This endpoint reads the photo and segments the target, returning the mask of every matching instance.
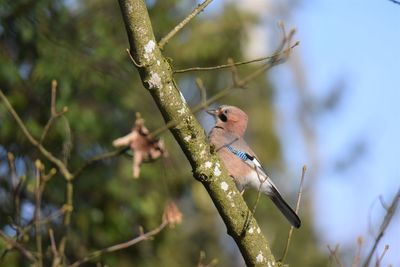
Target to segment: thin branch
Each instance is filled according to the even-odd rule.
[[[0,90],[0,97],[3,101],[4,102],[6,107],[14,118],[26,137],[30,143],[38,149],[42,154],[42,155],[57,166],[62,174],[65,178],[67,180],[72,180],[73,176],[69,171],[63,162],[57,158],[50,152],[46,149],[32,136],[19,116],[14,109],[1,89]]]
[[[35,178],[36,176],[35,193],[35,207],[34,211],[35,231],[35,235],[38,260],[37,264],[38,264],[39,267],[43,266],[43,259],[42,238],[41,227],[39,223],[41,219],[41,202],[42,194],[44,187],[44,181],[42,184],[42,176],[43,166],[42,164],[38,159],[35,164],[36,166],[36,171]]]
[[[9,152],[8,151],[7,156],[9,166],[9,170],[11,174],[11,179],[12,189],[14,204],[15,215],[14,218],[14,223],[18,226],[16,227],[17,237],[19,233],[19,226],[21,225],[20,206],[20,195],[22,186],[24,182],[22,178],[18,180],[16,170],[15,162],[15,158],[13,154]]]
[[[385,210],[388,210],[388,206],[385,202],[382,195],[380,195],[379,198],[379,200],[382,206]]]
[[[51,116],[55,116],[57,115],[56,106],[56,98],[57,88],[58,84],[56,80],[52,80],[51,87]]]
[[[252,209],[252,214],[254,215],[259,202],[260,197],[262,192],[261,189],[263,184],[267,181],[268,177],[265,177],[265,179],[262,179],[259,174],[259,172],[256,165],[254,167],[254,171],[256,172],[258,180],[259,180],[260,184],[258,190],[258,192],[257,197]]]
[[[287,49],[284,50],[270,56],[255,59],[246,61],[233,62],[231,63],[214,66],[204,67],[193,67],[184,69],[176,70],[172,71],[175,73],[183,73],[197,71],[207,71],[223,69],[230,68],[233,66],[240,66],[258,62],[260,62],[273,59],[282,55],[286,53],[294,48],[299,45],[299,42],[297,42]]]
[[[48,229],[50,239],[51,243],[51,247],[54,258],[55,257],[59,254],[58,253],[56,243],[54,236],[54,232],[52,228]]]
[[[73,175],[76,177],[80,175],[84,169],[97,162],[103,160],[108,159],[113,157],[118,156],[126,152],[129,148],[130,147],[124,147],[126,148],[118,149],[113,151],[107,152],[97,155],[94,156],[85,161],[77,170]]]
[[[63,256],[65,251],[69,230],[71,219],[71,213],[73,209],[73,185],[72,180],[67,180],[66,187],[66,191],[65,195],[66,200],[64,206],[66,210],[64,217],[63,224],[65,228],[65,233],[60,242],[59,251],[59,255]]]
[[[45,126],[41,136],[40,139],[39,143],[42,144],[46,136],[52,125],[57,118],[61,116],[69,110],[65,106],[61,112],[57,112],[56,107],[56,103],[57,85],[58,85],[56,80],[52,80],[51,89],[51,102],[50,113],[50,117]]]
[[[17,186],[18,182],[16,170],[15,163],[15,159],[14,155],[10,152],[8,152],[7,155],[7,157],[11,179],[11,183],[14,191]]]
[[[30,230],[35,224],[42,225],[49,223],[52,220],[66,213],[68,209],[66,205],[64,205],[64,206],[54,212],[50,214],[46,217],[38,221],[35,221],[33,218],[32,220],[28,225],[23,228],[22,229],[17,237],[17,241],[18,240]]]
[[[389,245],[386,244],[384,248],[384,250],[381,255],[377,260],[376,264],[374,265],[377,267],[379,267],[386,253],[389,249]]]
[[[53,256],[53,258],[52,267],[56,267],[60,266],[61,258],[58,252],[56,243],[53,230],[50,227],[49,231],[49,235],[51,243],[51,248]]]
[[[379,229],[380,229],[378,234],[373,245],[373,246],[368,254],[368,256],[363,265],[364,267],[368,267],[371,260],[380,241],[384,235],[384,234],[392,219],[395,213],[400,200],[400,187],[399,189],[392,200],[390,205],[386,210],[386,214],[383,220]]]
[[[72,136],[70,125],[68,120],[66,116],[62,115],[61,114],[61,118],[63,122],[64,126],[65,136],[63,144],[62,153],[62,160],[66,167],[67,165],[68,167],[68,160],[71,154],[72,148],[73,147]]]
[[[157,234],[166,227],[169,223],[168,221],[163,221],[158,227],[146,233],[142,233],[137,237],[125,242],[102,249],[91,253],[87,256],[75,262],[71,265],[68,267],[76,267],[84,263],[93,259],[101,256],[107,253],[108,253],[124,249],[136,244],[142,241],[147,240],[153,236]]]
[[[376,203],[376,201],[378,201],[380,196],[375,199],[374,200],[371,204],[368,210],[368,231],[369,235],[374,236],[375,236],[374,229],[373,230],[372,216],[372,212],[374,207]]]
[[[307,167],[305,164],[302,169],[302,171],[300,183],[297,200],[295,211],[297,215],[298,214],[301,200],[303,189],[305,175],[307,168]],[[289,231],[287,240],[286,245],[284,250],[283,255],[279,261],[282,262],[284,262],[287,255],[293,232],[294,228],[295,227],[291,226]]]
[[[32,262],[36,264],[37,260],[32,253],[16,241],[11,238],[5,234],[1,229],[0,232],[0,237],[2,237],[8,245],[16,249],[26,258]]]
[[[32,145],[36,147],[42,154],[46,158],[57,166],[64,177],[66,181],[66,197],[65,206],[67,207],[66,211],[64,215],[64,225],[66,232],[62,239],[60,243],[60,254],[63,255],[66,246],[68,231],[70,225],[71,217],[71,213],[73,209],[73,187],[72,180],[74,177],[72,173],[68,169],[64,162],[57,158],[50,152],[42,146],[42,144],[35,139],[30,133],[21,119],[12,106],[9,102],[7,98],[0,88],[0,97],[11,114],[14,118],[26,137]]]
[[[196,78],[195,82],[200,93],[200,103],[206,103],[207,97],[207,91],[202,80],[203,79],[197,78]],[[207,107],[208,109],[208,106]]]
[[[364,241],[362,237],[359,237],[357,240],[357,251],[353,259],[353,262],[351,266],[353,267],[357,267],[359,265],[361,257],[361,253],[362,247],[364,243]]]
[[[196,16],[206,8],[212,1],[213,0],[205,0],[204,2],[200,4],[183,20],[169,32],[166,36],[162,38],[158,44],[160,49],[162,50],[172,37],[174,36],[184,27]]]
[[[126,51],[132,62],[137,68],[141,68],[145,66],[143,65],[142,65],[136,62],[134,58],[131,53],[131,52],[127,47]]]
[[[343,267],[344,267],[344,266],[340,259],[338,255],[339,249],[339,245],[337,245],[336,244],[335,249],[332,249],[329,245],[327,246],[330,253],[330,255],[336,262],[338,266]]]

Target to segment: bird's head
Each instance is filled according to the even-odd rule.
[[[215,109],[206,111],[211,115],[213,115],[216,120],[216,126],[233,133],[241,137],[243,136],[245,132],[247,127],[248,117],[245,112],[238,108],[234,106],[223,105]]]

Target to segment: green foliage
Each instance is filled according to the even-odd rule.
[[[39,139],[50,114],[50,84],[53,79],[58,80],[57,111],[67,105],[68,111],[65,115],[69,125],[60,117],[53,125],[43,144],[57,157],[64,158],[64,142],[73,142],[67,165],[75,171],[87,158],[111,149],[112,140],[127,133],[131,128],[137,111],[141,113],[148,127],[153,130],[164,124],[149,94],[143,88],[136,71],[125,51],[128,46],[126,34],[117,2],[101,0],[82,1],[36,0],[15,1],[7,0],[0,3],[0,88],[4,91],[32,134]],[[201,251],[205,251],[208,260],[218,259],[218,266],[238,266],[237,250],[231,249],[234,244],[226,235],[226,231],[203,187],[192,178],[190,167],[176,143],[168,132],[163,134],[170,157],[142,167],[141,177],[137,181],[131,178],[131,159],[123,155],[88,167],[74,182],[74,208],[66,256],[73,261],[83,257],[88,253],[129,239],[139,234],[139,225],[148,231],[158,225],[167,199],[176,199],[184,217],[182,224],[173,229],[164,230],[151,241],[146,241],[128,249],[107,255],[95,260],[113,266],[196,266]],[[241,59],[246,37],[245,25],[250,25],[258,19],[230,4],[225,4],[219,11],[209,15],[203,13],[173,39],[165,48],[165,55],[171,58],[173,69],[224,64],[228,58]],[[27,174],[27,182],[21,196],[23,205],[33,204],[34,162],[38,157],[44,160],[39,153],[26,139],[1,102],[0,114],[0,229],[8,229],[15,212],[13,205],[6,150],[17,156],[17,174]],[[264,76],[256,81],[245,91],[237,90],[220,102],[239,105],[251,115],[248,138],[262,160],[268,163],[267,167],[282,168],[279,140],[275,131],[275,115],[272,108],[272,90]],[[154,2],[149,9],[156,35],[159,39],[191,11],[192,7],[184,1],[164,0]],[[322,258],[315,249],[315,237],[307,219],[308,213],[304,213],[304,227],[295,233],[292,247],[289,253],[289,263],[297,267],[301,258],[306,264],[302,266],[321,266]],[[203,79],[210,97],[231,82],[231,73],[226,71],[175,75],[189,101],[194,105],[200,98],[193,81],[197,75]],[[267,200],[262,200],[258,206],[256,215],[263,226],[262,230],[272,241],[275,254],[283,249],[288,227]],[[48,182],[44,195],[42,209],[45,216],[62,206],[64,202],[65,182],[58,174]],[[26,262],[13,251],[4,257],[5,266],[29,266]],[[57,242],[63,234],[60,217],[51,223]],[[26,247],[35,250],[34,232],[28,232]],[[251,73],[256,67],[248,66],[240,69],[240,73]],[[256,192],[249,192],[248,203],[254,203]],[[26,225],[32,217],[23,214],[22,224]],[[43,243],[49,244],[49,237],[45,230]],[[4,242],[0,239],[0,253],[5,247]],[[46,169],[53,167],[49,162],[45,162]],[[66,129],[71,128],[70,139]]]

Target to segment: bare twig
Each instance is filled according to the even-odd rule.
[[[34,146],[41,152],[43,156],[56,165],[59,169],[61,173],[65,178],[66,180],[70,180],[73,179],[73,176],[62,161],[57,158],[50,152],[45,148],[43,147],[41,143],[36,140],[30,133],[21,119],[14,109],[1,89],[0,90],[0,97],[3,101],[4,102],[6,107],[14,118],[26,137],[30,143]]]
[[[76,267],[86,262],[105,254],[108,253],[124,249],[136,244],[142,241],[147,240],[153,236],[157,234],[162,230],[169,224],[168,221],[163,221],[158,227],[146,233],[141,234],[137,237],[125,242],[96,251],[91,253],[87,256],[82,259],[79,260],[70,265],[69,267]]]
[[[29,223],[29,224],[21,229],[20,233],[17,237],[17,241],[18,240],[30,230],[37,224],[39,225],[43,225],[48,223],[52,220],[64,214],[68,210],[66,205],[63,206],[63,207],[57,210],[46,217],[38,221],[35,221],[33,218]]]
[[[58,253],[56,243],[54,236],[54,232],[52,228],[48,229],[50,239],[51,243],[51,247],[54,258],[55,257],[59,254]]]
[[[230,68],[233,66],[238,66],[245,65],[253,63],[260,62],[273,59],[292,50],[295,47],[299,45],[299,42],[297,42],[287,49],[277,52],[277,53],[270,56],[255,59],[246,61],[232,62],[231,63],[214,66],[204,67],[193,67],[184,69],[176,70],[172,71],[175,73],[183,73],[197,71],[207,71],[223,69]]]
[[[304,182],[305,175],[307,168],[307,167],[305,164],[302,169],[302,171],[300,183],[297,200],[295,211],[297,215],[298,214],[301,200]],[[286,245],[284,250],[283,255],[279,261],[282,262],[284,262],[287,255],[293,232],[294,228],[295,227],[291,226],[289,231],[287,240]]]
[[[65,106],[61,112],[57,112],[56,107],[56,100],[57,88],[58,84],[56,80],[52,80],[51,89],[51,102],[50,113],[50,117],[45,126],[40,139],[39,143],[42,144],[46,136],[52,125],[57,118],[61,116],[69,110]]]
[[[238,88],[240,88],[244,89],[244,85],[242,83],[241,79],[240,79],[237,67],[234,65],[234,61],[230,58],[228,60],[229,65],[230,63],[231,65],[231,69],[230,67],[232,74],[232,81],[234,85]]]
[[[339,245],[337,245],[336,244],[335,249],[332,249],[329,245],[327,246],[330,253],[330,256],[334,259],[338,266],[343,267],[344,267],[344,266],[338,255],[339,249]]]
[[[16,171],[15,163],[15,159],[14,155],[10,152],[8,152],[7,155],[8,162],[11,179],[11,183],[14,191],[17,186],[18,182]]]
[[[14,118],[26,137],[32,145],[36,147],[41,153],[44,157],[56,165],[59,169],[61,173],[64,177],[66,181],[66,198],[65,205],[67,208],[64,214],[64,225],[66,232],[60,243],[60,255],[63,255],[65,248],[67,240],[68,230],[70,223],[71,217],[71,213],[73,209],[73,185],[72,181],[74,177],[72,173],[68,169],[64,162],[54,156],[53,154],[43,147],[43,145],[34,138],[30,133],[21,119],[12,106],[9,102],[7,98],[0,89],[0,97],[11,114]]]
[[[252,209],[252,214],[254,215],[262,192],[261,190],[262,186],[267,180],[270,177],[266,177],[263,179],[260,177],[259,172],[256,165],[254,167],[254,171],[256,172],[258,180],[259,180],[260,184],[258,190],[258,192],[257,197]]]
[[[386,253],[389,249],[389,245],[386,244],[383,251],[381,255],[377,260],[375,266],[378,267],[380,266],[383,259]]]
[[[57,115],[56,106],[56,93],[58,84],[56,80],[52,80],[51,87],[51,116],[55,116]]]
[[[364,243],[364,241],[362,237],[359,237],[357,240],[357,251],[354,257],[353,262],[351,266],[353,267],[357,267],[359,265],[360,261],[360,259],[362,247]]]
[[[23,187],[26,177],[22,175],[18,180],[17,175],[15,163],[15,159],[14,155],[10,152],[8,152],[7,155],[8,162],[11,180],[14,209],[15,210],[14,215],[13,222],[15,226],[16,234],[17,238],[15,239],[18,241],[20,236],[21,230],[21,217],[20,212],[21,208],[21,204],[20,198],[21,190]],[[4,258],[9,251],[9,249],[5,249],[3,253],[1,254],[0,259],[0,260]]]
[[[69,228],[71,219],[71,213],[73,209],[73,185],[72,180],[67,180],[66,187],[66,198],[64,206],[66,209],[63,222],[65,229],[65,233],[60,242],[59,250],[59,254],[63,257],[64,253],[66,246],[68,236],[69,232]]]
[[[15,216],[14,217],[14,223],[18,226],[16,227],[17,235],[18,237],[19,231],[19,227],[21,222],[20,215],[20,190],[24,181],[22,178],[18,180],[16,170],[15,162],[15,158],[13,154],[9,152],[8,151],[7,156],[11,179],[12,188],[14,203]]]
[[[400,200],[400,187],[399,189],[392,200],[390,205],[389,206],[386,210],[386,214],[381,224],[379,229],[380,229],[378,234],[372,247],[363,265],[363,267],[368,267],[371,260],[380,241],[384,235],[386,230],[390,223],[395,213]]]
[[[41,219],[41,202],[42,194],[44,187],[44,181],[42,184],[42,176],[43,168],[44,168],[42,164],[38,159],[35,163],[36,167],[36,173],[35,178],[36,176],[35,195],[35,208],[34,212],[35,230],[36,246],[37,250],[37,254],[38,260],[37,264],[39,267],[43,266],[43,261],[42,240],[41,226],[39,223]]]
[[[129,147],[124,147],[126,148],[118,149],[113,151],[107,152],[97,155],[94,156],[85,161],[77,170],[74,174],[74,177],[78,177],[82,172],[84,169],[93,164],[99,161],[111,158],[117,156],[121,155],[129,149]]]
[[[380,196],[373,200],[368,210],[368,231],[369,235],[374,236],[375,236],[374,229],[373,230],[372,215],[373,209],[375,205],[377,200],[379,200]]]
[[[68,165],[68,160],[70,156],[72,149],[73,145],[72,138],[71,130],[69,122],[66,116],[62,115],[61,118],[64,124],[65,136],[64,143],[63,141],[62,156],[62,160],[67,167]]]
[[[206,8],[212,1],[213,0],[205,0],[204,2],[200,4],[183,20],[172,30],[164,37],[160,40],[158,44],[160,49],[163,49],[164,47],[174,35],[175,35],[184,27],[196,16]]]
[[[379,200],[382,206],[385,210],[388,210],[389,207],[388,206],[385,202],[382,195],[380,195],[379,198]]]
[[[137,68],[141,68],[145,66],[143,65],[142,65],[136,62],[134,58],[131,53],[131,52],[127,47],[126,51],[132,62]]]
[[[8,245],[16,249],[26,258],[32,262],[36,264],[37,260],[32,253],[16,241],[11,238],[5,234],[1,229],[0,232],[0,237],[3,238]]]
[[[51,248],[53,256],[52,267],[56,267],[60,266],[61,258],[58,252],[56,243],[53,230],[50,227],[49,231],[49,235],[51,243]]]
[[[196,78],[195,82],[200,93],[200,103],[206,103],[207,97],[207,91],[202,80],[200,78]],[[209,106],[205,107],[208,108],[208,107]]]

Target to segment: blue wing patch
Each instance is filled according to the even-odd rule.
[[[229,145],[224,146],[232,153],[248,164],[253,168],[253,167],[256,168],[257,172],[268,177],[267,173],[255,156],[252,156],[247,153],[236,149]]]
[[[231,152],[238,157],[244,161],[251,160],[249,161],[253,161],[254,157],[245,152],[238,150],[237,150],[231,146],[230,145],[226,145],[226,146],[230,152]]]

